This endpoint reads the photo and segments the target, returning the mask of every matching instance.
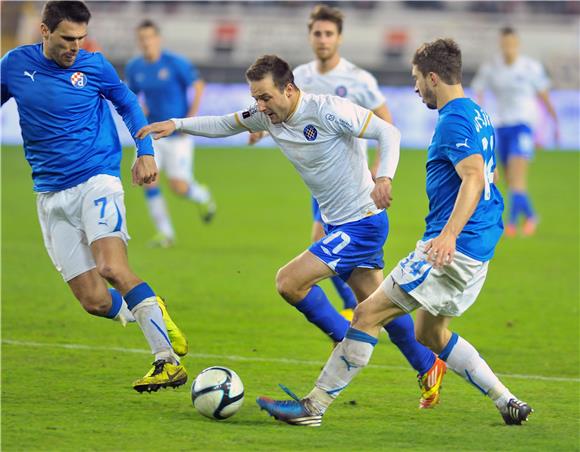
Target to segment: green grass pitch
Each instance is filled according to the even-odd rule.
[[[173,316],[189,336],[192,354],[183,360],[192,378],[205,367],[222,364],[237,371],[246,385],[246,401],[238,415],[220,423],[199,416],[190,403],[189,384],[179,389],[139,395],[131,389],[132,381],[147,371],[152,360],[136,324],[127,327],[85,314],[51,265],[41,239],[28,166],[19,147],[2,148],[2,450],[401,450],[579,450],[579,157],[578,153],[539,153],[533,166],[531,190],[542,221],[536,238],[501,240],[484,289],[476,304],[451,326],[475,345],[508,386],[537,410],[527,425],[506,428],[492,403],[454,374],[448,373],[438,409],[419,412],[416,376],[383,334],[370,364],[329,410],[320,429],[303,429],[278,423],[259,411],[254,401],[257,395],[284,396],[276,386],[280,381],[301,395],[309,391],[331,349],[330,341],[278,297],[273,281],[277,269],[308,246],[311,221],[309,194],[289,162],[277,150],[201,148],[196,155],[197,178],[211,186],[220,208],[213,224],[201,225],[195,206],[169,195],[168,199],[178,236],[177,246],[169,250],[150,249],[144,244],[154,233],[141,190],[129,185],[130,150],[126,154],[123,168],[130,235],[130,260],[136,272],[166,298]],[[387,271],[412,248],[422,232],[427,205],[424,190],[424,152],[403,152],[395,184],[394,204],[390,211],[391,229],[385,250]],[[324,284],[332,299],[338,301],[330,285]]]

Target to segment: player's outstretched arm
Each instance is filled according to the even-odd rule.
[[[484,162],[483,157],[479,154],[474,154],[465,158],[458,163],[455,168],[459,176],[462,180],[452,213],[441,233],[427,244],[425,251],[427,254],[427,259],[436,267],[441,267],[451,263],[455,254],[456,246],[456,239],[473,214],[481,198],[485,185]]]
[[[175,132],[176,128],[175,122],[171,120],[167,120],[165,121],[152,123],[141,128],[136,134],[136,138],[142,139],[151,134],[153,134],[153,138],[156,140],[170,135]]]

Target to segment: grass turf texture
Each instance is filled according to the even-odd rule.
[[[123,169],[130,234],[130,260],[135,271],[167,299],[173,317],[189,336],[192,355],[184,359],[191,381],[183,388],[139,395],[131,389],[131,382],[146,372],[152,360],[136,324],[123,329],[120,324],[85,314],[51,265],[41,240],[28,168],[20,148],[3,147],[2,158],[2,450],[236,450],[398,450],[578,450],[579,436],[578,194],[578,153],[539,153],[532,169],[532,195],[542,220],[536,238],[501,240],[480,300],[451,327],[470,340],[498,373],[572,378],[569,382],[505,376],[503,380],[513,392],[532,404],[537,412],[523,428],[505,427],[493,404],[452,372],[445,379],[441,406],[431,411],[417,410],[419,395],[415,375],[383,334],[370,364],[327,413],[321,429],[302,429],[277,423],[256,408],[256,395],[286,397],[276,386],[281,381],[301,395],[309,391],[330,351],[330,341],[278,297],[274,284],[275,270],[307,247],[311,222],[308,192],[289,163],[279,152],[262,149],[200,149],[196,155],[197,177],[212,187],[220,210],[210,226],[201,224],[194,206],[171,195],[167,197],[178,235],[177,246],[169,250],[150,249],[144,244],[154,233],[140,189],[129,187],[130,152],[125,156]],[[386,248],[386,270],[409,252],[421,234],[427,206],[424,191],[424,152],[403,152],[390,213],[391,229]],[[246,385],[246,401],[241,411],[229,421],[217,422],[201,417],[190,404],[189,384],[198,372],[214,364],[235,368]],[[57,344],[83,344],[91,349],[67,349]],[[329,283],[322,284],[334,301],[339,301]],[[7,341],[36,342],[45,346],[16,344]],[[283,358],[311,363],[283,362]],[[242,361],[227,355],[248,357]]]

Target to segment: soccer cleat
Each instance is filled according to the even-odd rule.
[[[354,310],[350,308],[348,308],[340,311],[340,315],[347,320],[347,321],[352,322],[354,314]]]
[[[504,235],[507,237],[511,238],[516,236],[517,234],[517,230],[515,225],[511,224],[507,224],[505,227],[504,231]]]
[[[522,227],[522,235],[526,237],[529,237],[535,235],[537,228],[537,220],[534,218],[530,218],[526,219]]]
[[[321,427],[322,414],[314,414],[307,408],[306,403],[307,399],[300,400],[294,393],[281,384],[280,386],[287,394],[291,396],[293,400],[275,400],[268,397],[258,397],[256,401],[261,410],[265,410],[269,415],[282,422],[292,425],[311,427]]]
[[[175,365],[163,360],[158,360],[153,363],[153,368],[142,378],[137,380],[133,383],[133,387],[137,392],[141,393],[145,391],[150,392],[156,392],[158,389],[170,387],[176,388],[186,383],[188,378],[185,368],[180,364]]]
[[[506,406],[500,409],[500,414],[501,413],[505,423],[508,425],[521,425],[523,421],[527,421],[530,414],[535,411],[526,403],[522,401],[513,398],[509,400]]]
[[[161,233],[157,233],[147,244],[150,248],[164,248],[164,249],[172,247],[174,244],[174,239],[165,235]]]
[[[211,196],[211,194],[206,186],[201,186],[207,191],[208,195],[208,199],[206,202],[202,202],[198,203],[198,206],[201,218],[204,223],[210,223],[215,215],[217,210],[217,207],[215,202]]]
[[[422,393],[420,400],[419,409],[425,409],[434,408],[439,403],[442,386],[442,381],[447,369],[446,363],[444,361],[437,357],[435,362],[429,371],[422,375],[418,375],[418,382]]]
[[[173,350],[180,358],[188,354],[188,342],[186,337],[171,318],[168,312],[165,300],[162,297],[156,296],[157,302],[161,310],[163,319],[164,321]]]

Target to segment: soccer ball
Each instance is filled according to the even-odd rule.
[[[241,408],[244,398],[244,387],[242,382],[238,375],[232,370],[224,367],[214,366],[203,370],[194,380],[191,388],[192,402],[197,411],[206,417],[218,420],[222,420],[231,417]]]

